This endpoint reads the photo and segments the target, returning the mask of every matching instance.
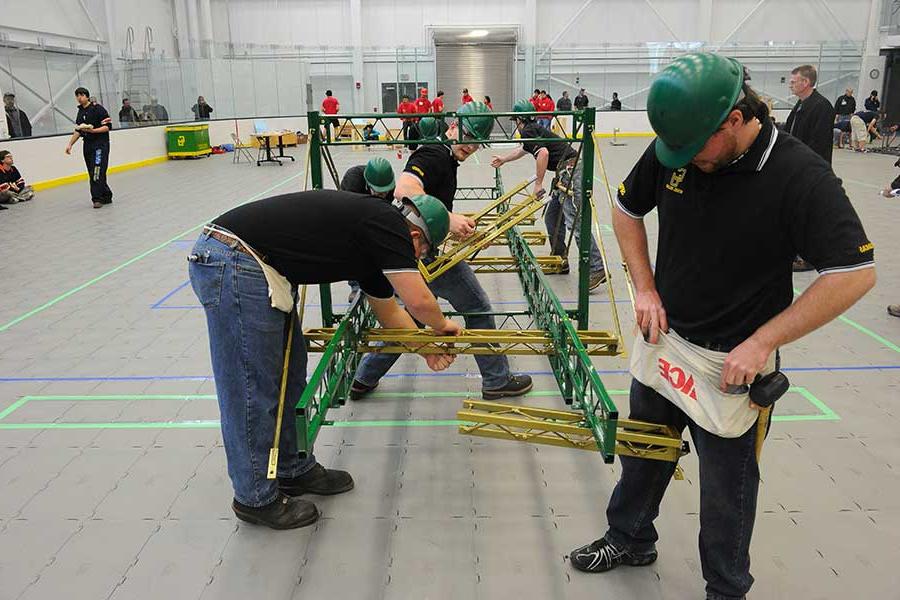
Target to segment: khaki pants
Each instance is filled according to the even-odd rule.
[[[866,125],[860,117],[855,115],[850,118],[851,134],[851,146],[861,142],[864,144],[868,141],[868,134]]]
[[[28,201],[32,199],[34,195],[33,187],[29,186],[25,186],[18,192],[11,191],[0,192],[0,203],[9,204]]]

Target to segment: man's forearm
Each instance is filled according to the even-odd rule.
[[[383,328],[394,329],[416,329],[417,325],[408,312],[399,306],[394,299],[384,300],[368,298],[369,305],[371,306],[376,319]]]
[[[69,146],[74,145],[75,142],[81,137],[79,133],[78,132],[74,132],[70,138],[69,141]]]
[[[851,272],[826,274],[818,277],[808,289],[789,307],[777,315],[756,331],[753,335],[769,347],[774,349],[794,341],[821,327],[840,315],[855,303],[874,286],[876,277],[874,267]]]
[[[656,288],[649,257],[649,251],[646,230],[643,220],[635,219],[625,214],[615,206],[612,211],[612,218],[614,231],[623,257],[628,267],[629,273],[637,292],[652,290]]]
[[[542,187],[549,162],[549,153],[545,152],[540,152],[536,158],[536,169],[535,173],[536,177],[536,183]]]

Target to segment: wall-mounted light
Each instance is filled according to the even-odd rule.
[[[490,34],[489,30],[477,29],[461,36],[467,38],[481,38],[486,36]]]

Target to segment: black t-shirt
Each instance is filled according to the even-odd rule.
[[[79,106],[75,122],[77,126],[86,122],[96,128],[107,126],[112,130],[112,121],[106,109],[102,105],[90,103],[86,108]],[[85,143],[89,144],[93,142],[109,142],[109,132],[97,133],[79,132]]]
[[[452,212],[454,199],[457,187],[457,171],[460,164],[453,155],[450,146],[442,144],[433,144],[431,145],[421,146],[411,155],[406,164],[404,172],[416,176],[422,183],[425,193],[436,197],[444,204],[448,211]]]
[[[523,149],[536,157],[538,151],[542,148],[546,148],[549,152],[548,165],[548,170],[556,172],[559,162],[565,160],[576,157],[578,153],[573,149],[569,143],[553,133],[548,129],[535,123],[537,122],[532,121],[525,124],[520,131],[520,138],[556,138],[560,140],[559,142],[544,142],[526,141],[522,143]]]
[[[391,298],[394,291],[384,273],[418,271],[414,248],[405,219],[397,209],[370,196],[331,190],[316,190],[270,197],[237,207],[216,218],[213,223],[232,232],[248,244],[294,285],[356,280],[368,295],[379,298]]]
[[[340,190],[362,194],[369,194],[368,185],[364,177],[365,165],[357,165],[347,170],[340,182]]]
[[[798,254],[813,264],[821,274],[866,268],[874,264],[873,248],[840,182],[828,164],[802,142],[775,129],[767,119],[754,143],[740,159],[716,172],[708,175],[691,165],[672,171],[658,163],[652,142],[619,189],[617,204],[628,215],[639,219],[657,207],[660,216],[655,281],[671,326],[682,336],[709,342],[732,343],[742,341],[792,303],[792,261]]]
[[[620,111],[622,107],[622,102],[618,99],[613,99],[611,102],[610,106],[610,110],[613,111]]]
[[[848,116],[852,115],[856,110],[856,101],[854,97],[845,94],[838,98],[835,104],[835,111],[837,115]]]
[[[860,111],[854,114],[857,116],[868,126],[872,121],[876,119],[878,115],[877,112],[871,111]]]

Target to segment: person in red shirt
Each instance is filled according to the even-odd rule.
[[[540,89],[535,89],[532,96],[529,100],[533,107],[535,111],[541,110],[539,107],[540,103]]]
[[[541,90],[540,93],[537,110],[544,112],[552,112],[555,108],[555,104],[545,90]],[[545,117],[539,118],[538,121],[542,126],[549,129],[551,125],[551,117]]]
[[[443,98],[444,92],[441,90],[439,90],[434,101],[432,103],[432,113],[444,113],[444,105]]]
[[[486,106],[491,110],[493,110],[493,108],[490,96],[485,95],[483,101]]]
[[[418,118],[406,117],[402,117],[402,131],[404,139],[409,140],[419,139],[417,124]],[[397,110],[398,114],[417,114],[417,109],[416,104],[410,101],[408,96],[403,96],[400,104]],[[414,151],[418,145],[409,145],[410,151]]]
[[[326,96],[322,102],[322,112],[326,115],[335,115],[339,112],[340,106],[339,102],[333,95],[332,90],[326,90]],[[330,126],[334,126],[337,130],[339,123],[337,118],[332,118],[330,119],[325,119],[326,133],[329,133]]]
[[[464,104],[468,103],[473,102],[473,98],[470,96],[467,88],[462,89],[462,103]]]
[[[417,113],[427,113],[431,111],[432,104],[428,97],[428,92],[427,88],[421,88],[419,97],[415,103]]]

